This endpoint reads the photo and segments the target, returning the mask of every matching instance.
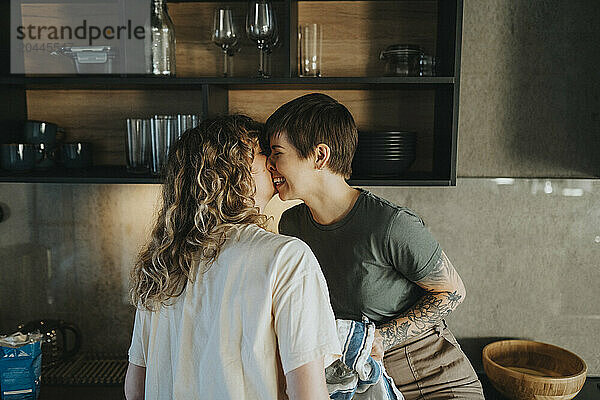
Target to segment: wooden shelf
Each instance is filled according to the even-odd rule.
[[[167,0],[167,3],[208,3],[206,2],[213,3],[236,3],[243,2],[243,0],[221,0],[217,1],[213,0]],[[403,1],[416,1],[414,0],[298,0],[304,2],[337,2],[342,1],[359,2],[382,1],[390,2]],[[273,0],[275,3],[284,1],[286,0]],[[39,2],[44,1],[48,2],[53,0],[36,0]],[[70,1],[76,1],[72,0]]]
[[[405,179],[350,179],[348,182],[349,185],[354,186],[425,186],[452,186],[453,182],[449,180],[439,179],[433,179],[425,176],[421,179],[408,179],[408,177]]]
[[[266,79],[247,77],[231,77],[227,78],[211,77],[163,77],[139,75],[87,75],[59,76],[33,76],[12,75],[0,77],[0,85],[12,85],[23,86],[27,89],[139,89],[143,88],[180,90],[199,89],[204,85],[216,85],[236,89],[247,88],[271,90],[279,88],[283,89],[296,87],[365,88],[384,85],[402,85],[414,88],[422,87],[427,88],[437,85],[450,85],[455,83],[455,79],[451,77],[325,77],[318,78],[308,77],[295,77],[291,78],[275,77]]]
[[[127,173],[125,166],[107,166],[98,166],[82,169],[76,169],[54,168],[47,170],[37,170],[25,172],[12,172],[0,170],[0,182],[44,183],[94,183],[113,184],[117,183],[132,184],[146,183],[147,184],[157,184],[161,183],[160,178],[149,174],[145,175]]]
[[[19,173],[0,170],[0,182],[7,183],[55,183],[78,184],[159,184],[163,182],[160,177],[147,174],[136,174],[128,173],[125,166],[103,165],[84,169],[75,169],[55,168],[47,170],[37,170]],[[353,186],[450,186],[450,180],[437,179],[430,174],[408,172],[403,177],[386,179],[358,178],[352,178],[347,182]]]

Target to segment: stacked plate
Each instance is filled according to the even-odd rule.
[[[415,161],[416,155],[416,133],[412,132],[394,131],[374,131],[370,132],[359,132],[359,137],[357,149],[352,163],[353,171],[353,177],[360,178],[396,178],[401,176],[411,165]]]

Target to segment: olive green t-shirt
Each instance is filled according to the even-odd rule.
[[[279,233],[299,238],[308,244],[318,259],[327,282],[335,318],[360,320],[363,314],[378,325],[392,319],[412,306],[426,292],[414,283],[427,275],[437,263],[441,255],[441,248],[425,226],[421,218],[409,209],[398,206],[363,189],[352,209],[339,221],[329,225],[321,225],[315,221],[308,207],[303,203],[284,212],[279,223]]]

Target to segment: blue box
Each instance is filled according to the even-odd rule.
[[[41,378],[41,340],[18,347],[10,347],[0,346],[0,396],[1,400],[15,400],[30,399],[34,400],[38,398],[39,394]]]

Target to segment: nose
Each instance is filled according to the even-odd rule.
[[[267,167],[268,171],[272,173],[272,172],[276,172],[276,168],[275,163],[271,156],[270,155],[267,159]]]

